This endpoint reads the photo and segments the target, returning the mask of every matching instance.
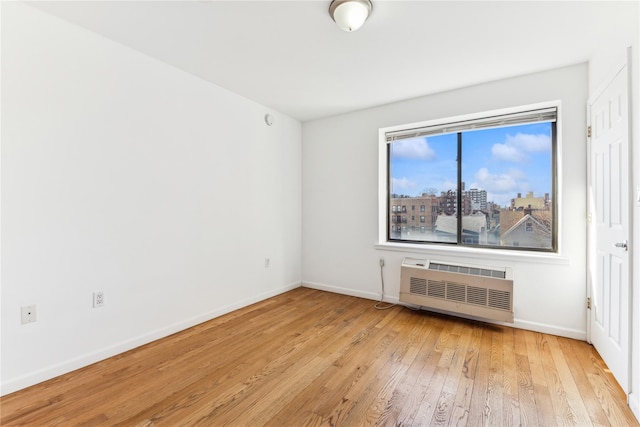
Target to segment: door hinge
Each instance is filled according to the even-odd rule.
[[[590,138],[591,138],[592,134],[592,130],[591,126],[588,126],[587,129],[587,137]]]
[[[587,309],[591,309],[591,299],[589,296],[587,299]]]

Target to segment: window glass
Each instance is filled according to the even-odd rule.
[[[457,136],[453,134],[424,138],[405,139],[390,144],[389,149],[390,191],[390,204],[411,203],[420,206],[420,211],[431,210],[431,206],[438,206],[442,199],[437,195],[441,188],[455,188],[457,180]],[[432,217],[421,216],[420,224],[390,232],[390,238],[396,240],[414,240],[430,242],[446,242],[452,240],[449,235],[435,232],[435,224]],[[428,218],[429,222],[422,221],[423,218]]]
[[[555,163],[554,158],[556,121],[462,130],[457,132],[398,139],[388,142],[388,206],[402,205],[404,213],[408,204],[420,206],[420,212],[431,212],[431,216],[419,216],[419,222],[412,220],[406,227],[388,228],[388,240],[427,243],[447,243],[472,246],[529,249],[552,251],[556,249],[555,198]],[[389,211],[386,218],[394,218]]]

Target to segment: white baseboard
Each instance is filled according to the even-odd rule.
[[[426,310],[467,319],[480,321],[488,323],[526,330],[575,339],[577,340],[586,341],[586,331],[582,331],[545,324],[540,323],[514,319],[514,323],[503,322],[497,321],[461,314],[449,312],[442,310],[430,308]]]
[[[163,327],[145,334],[116,344],[91,353],[85,354],[59,364],[53,365],[1,383],[0,388],[0,396],[8,394],[84,367],[157,340],[236,310],[291,290],[300,287],[301,283],[293,283],[288,285],[259,294],[216,309],[210,312]]]
[[[628,402],[629,406],[637,420],[640,421],[640,402],[638,398],[638,393],[630,393],[628,396]]]
[[[499,322],[445,311],[430,308],[426,310],[448,315],[452,315],[472,320],[482,321],[488,323],[500,325],[538,332],[586,341],[586,331],[560,327],[553,325],[515,319],[514,323]],[[325,291],[375,300],[380,300],[380,294],[327,285],[319,283],[304,281],[301,286]],[[402,305],[413,306],[413,305],[399,302],[399,297],[385,295],[383,301],[391,303],[397,303]]]
[[[380,293],[376,293],[345,288],[322,284],[320,283],[304,281],[301,286],[305,287],[325,291],[335,293],[379,301],[381,296]],[[393,303],[398,303],[400,298],[387,295],[385,295],[383,299],[384,302]]]

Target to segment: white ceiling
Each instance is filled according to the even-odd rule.
[[[302,121],[310,120],[479,83],[588,61],[598,47],[630,20],[620,18],[638,10],[634,2],[532,1],[373,1],[373,13],[362,29],[353,33],[341,32],[328,15],[329,1],[199,1],[82,1],[29,3],[53,14]]]

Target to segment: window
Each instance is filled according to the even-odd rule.
[[[433,243],[479,247],[547,251],[557,251],[557,198],[556,183],[557,117],[558,103],[548,103],[543,105],[498,111],[385,129],[381,132],[381,155],[386,156],[386,170],[381,170],[381,181],[387,196],[383,227],[387,241],[427,244]],[[431,216],[420,216],[421,234],[406,233],[406,227],[392,229],[389,208],[396,199],[420,205],[420,212],[431,211]],[[406,206],[402,206],[402,212],[406,212]]]

